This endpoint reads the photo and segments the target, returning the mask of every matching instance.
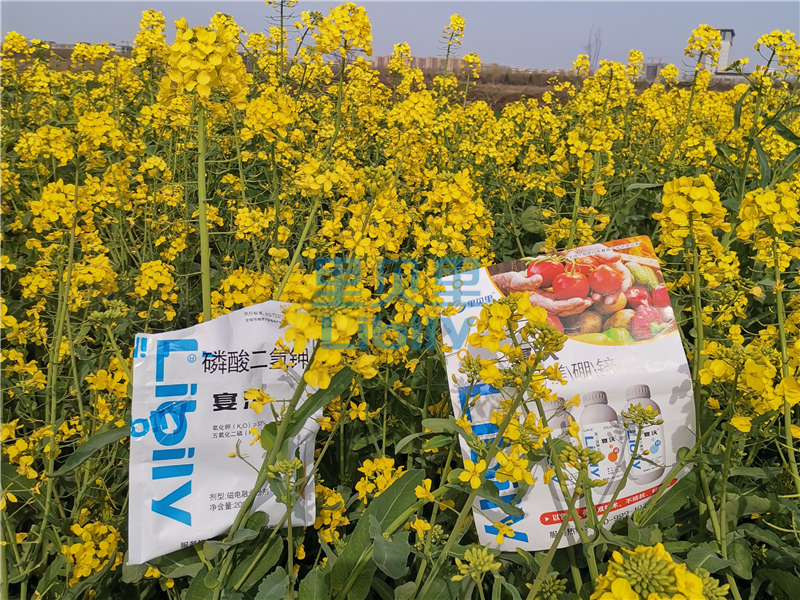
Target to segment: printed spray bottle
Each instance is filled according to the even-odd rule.
[[[642,429],[638,454],[646,459],[635,459],[630,474],[631,479],[636,483],[642,485],[648,484],[660,479],[664,475],[666,460],[664,428],[662,424],[653,424]],[[626,398],[627,402],[624,413],[628,413],[632,406],[639,405],[644,409],[649,408],[661,417],[660,407],[651,399],[651,391],[648,385],[641,384],[629,387],[626,391]],[[632,457],[635,448],[638,428],[634,423],[629,423],[627,434],[628,447]]]
[[[620,423],[619,418],[615,410],[608,405],[607,394],[603,391],[594,391],[586,394],[582,398],[584,409],[581,414],[579,423],[582,433],[584,446],[593,450],[601,452],[605,456],[598,464],[589,466],[590,480],[607,480],[608,484],[595,488],[600,495],[612,494],[619,486],[626,467],[625,454],[625,446],[627,442],[627,433]]]

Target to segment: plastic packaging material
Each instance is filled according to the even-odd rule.
[[[608,398],[606,393],[602,391],[593,391],[584,395],[582,399],[584,409],[581,415],[580,423],[583,442],[586,447],[603,453],[604,457],[598,464],[589,466],[589,475],[592,480],[608,480],[607,484],[596,489],[602,494],[614,491],[619,486],[626,467],[625,450],[627,439],[626,433],[620,422],[616,411],[608,405]]]
[[[548,325],[566,336],[562,349],[540,361],[540,368],[558,369],[562,381],[544,381],[550,396],[559,400],[540,404],[528,395],[524,399],[526,408],[537,420],[544,416],[552,430],[536,463],[527,463],[536,482],[522,490],[520,480],[496,481],[494,460],[486,466],[485,479],[496,486],[500,499],[521,509],[524,515],[511,517],[487,497],[476,497],[473,515],[480,543],[504,551],[549,549],[564,521],[577,518],[586,523],[589,518],[588,493],[597,514],[608,514],[603,526],[610,528],[650,502],[660,488],[684,477],[691,467],[680,469],[671,481],[664,481],[681,448],[695,445],[694,406],[689,369],[674,316],[642,309],[641,301],[650,298],[647,285],[663,285],[663,278],[652,243],[646,236],[637,236],[486,267],[439,278],[440,296],[453,309],[440,318],[449,389],[454,416],[469,421],[472,433],[487,443],[495,440],[499,429],[491,413],[510,403],[520,391],[506,382],[495,386],[468,376],[463,366],[467,357],[495,360],[500,370],[521,359],[470,344],[471,335],[480,333],[478,324],[484,307],[514,294],[527,294],[531,303],[546,311]],[[553,295],[556,282],[528,275],[529,265],[539,260],[561,262],[567,271],[578,271],[589,280],[589,289],[572,287],[569,299],[559,300]],[[589,468],[591,480],[607,482],[598,487],[584,486],[576,497],[577,465],[562,462],[557,473],[553,451],[558,455],[567,447],[596,449],[604,457]],[[641,452],[634,453],[624,413],[633,403],[648,406],[663,417],[663,425],[647,427],[642,433]],[[605,265],[624,275],[615,290],[604,279],[591,276]],[[572,523],[565,529],[558,547],[581,543],[578,528]],[[461,456],[474,461],[477,457],[468,440],[460,438]],[[498,542],[495,521],[502,521],[514,532]],[[528,360],[537,349],[520,341],[522,358]],[[515,450],[504,441],[500,448],[506,454]],[[578,396],[580,401],[563,402]]]
[[[638,484],[648,484],[661,478],[664,474],[666,462],[664,428],[663,423],[642,428],[638,454],[645,455],[645,459],[635,459],[629,476]],[[658,405],[651,399],[651,391],[648,385],[641,384],[629,387],[626,391],[627,404],[623,412],[629,411],[633,406],[638,405],[645,409],[649,408],[661,417],[661,411]],[[630,423],[627,432],[628,448],[632,456],[636,445],[638,427]]]
[[[281,403],[290,400],[310,358],[312,347],[299,356],[286,351],[275,342],[282,336],[282,303],[266,302],[241,309],[184,330],[136,336],[133,360],[133,389],[130,464],[129,565],[136,565],[227,532],[256,481],[257,472],[236,454],[244,455],[252,465],[260,466],[266,453],[254,437],[273,417],[271,405],[279,412]],[[289,449],[307,465],[313,465],[315,436],[319,427],[315,419],[321,417],[321,409],[308,419],[300,433],[290,440]],[[309,526],[315,522],[314,480],[310,477],[301,501],[296,503],[292,515],[292,525]],[[256,493],[251,512],[260,511],[267,513],[269,524],[277,524],[286,512],[266,485]],[[260,390],[275,400],[258,414],[251,402]],[[291,365],[287,372],[269,367],[281,360]]]

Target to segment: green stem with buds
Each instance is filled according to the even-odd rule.
[[[206,147],[205,114],[204,108],[201,103],[198,110],[198,166],[197,170],[198,180],[198,199],[201,263],[201,290],[203,306],[203,322],[211,321],[211,294],[209,237],[208,232],[206,199],[206,174],[205,161]]]

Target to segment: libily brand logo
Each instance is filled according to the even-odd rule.
[[[152,451],[152,461],[165,464],[152,467],[151,480],[172,480],[170,487],[174,488],[162,498],[151,500],[151,511],[188,526],[192,524],[191,513],[173,505],[192,494],[193,460],[196,448],[176,448],[184,440],[190,424],[188,414],[196,411],[196,383],[170,383],[166,373],[165,359],[172,354],[198,351],[197,339],[156,340],[156,375],[155,398],[163,401],[155,411],[151,411],[149,419],[138,419],[132,422],[131,434],[134,438],[146,436],[151,430],[159,445],[163,447]],[[133,358],[147,358],[148,336],[137,334]]]

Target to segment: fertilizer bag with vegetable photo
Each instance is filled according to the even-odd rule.
[[[474,500],[474,515],[481,543],[508,550],[519,548],[536,551],[549,548],[565,520],[573,519],[559,535],[561,547],[580,542],[574,518],[581,519],[581,527],[609,527],[649,502],[662,485],[672,485],[689,470],[674,470],[679,449],[695,445],[695,415],[691,378],[671,302],[651,241],[645,235],[482,268],[442,278],[444,304],[452,307],[441,320],[451,399],[456,417],[487,445],[493,442],[503,415],[516,391],[513,385],[501,388],[469,375],[469,363],[483,375],[510,368],[515,344],[523,361],[535,350],[509,335],[498,351],[470,345],[470,338],[498,301],[512,297],[528,299],[549,326],[566,336],[562,350],[542,358],[542,365],[557,368],[561,381],[543,381],[548,394],[537,403],[526,398],[498,444],[502,465],[525,458],[530,477],[515,478],[494,459],[486,467],[486,476],[498,489],[494,499],[519,508],[511,515],[495,502],[479,496]],[[514,442],[519,431],[537,431],[541,448],[526,448]],[[462,456],[474,464],[481,457],[462,435]],[[499,535],[498,522],[503,526],[504,535]]]

